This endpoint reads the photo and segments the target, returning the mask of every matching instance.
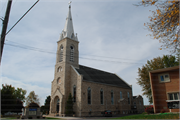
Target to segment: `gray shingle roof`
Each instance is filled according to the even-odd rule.
[[[80,65],[79,64],[79,69],[76,68],[77,72],[82,75],[83,75],[83,80],[85,81],[94,82],[98,83],[111,85],[115,86],[120,87],[131,89],[131,87],[120,78],[116,75],[115,74],[103,71],[88,67]]]

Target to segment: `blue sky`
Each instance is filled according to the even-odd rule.
[[[127,82],[133,86],[133,95],[142,95],[141,87],[137,84],[138,68],[145,64],[149,60],[159,56],[163,56],[163,54],[169,54],[168,50],[159,50],[161,44],[156,40],[153,39],[146,35],[151,33],[144,27],[144,23],[149,21],[147,17],[151,15],[150,9],[155,11],[156,7],[137,7],[133,5],[138,3],[140,0],[85,0],[72,0],[71,8],[74,30],[74,32],[78,34],[79,46],[79,64],[110,72],[115,73]],[[46,96],[50,95],[51,89],[51,82],[54,78],[54,73],[56,56],[57,44],[60,34],[65,25],[65,21],[68,11],[68,0],[40,0],[36,6],[18,23],[6,37],[1,66],[1,84],[11,84],[16,87],[20,87],[28,91],[27,92],[26,97],[30,91],[34,91],[40,98],[41,105],[44,103]],[[37,1],[35,0],[13,0],[8,27],[8,31],[20,17]],[[0,17],[4,17],[7,1],[8,0],[0,0]],[[29,46],[39,48],[37,51],[29,50]],[[145,105],[149,104],[147,98],[143,96]],[[46,52],[39,52],[39,49],[44,51]],[[24,49],[19,47],[26,47]],[[2,29],[2,22],[1,27]]]

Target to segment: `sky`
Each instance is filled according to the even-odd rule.
[[[138,68],[141,68],[147,61],[156,57],[170,54],[168,50],[160,50],[161,43],[147,35],[151,33],[146,28],[143,24],[149,21],[148,17],[152,13],[148,10],[155,10],[155,7],[149,7],[135,6],[140,0],[72,0],[71,9],[74,31],[78,35],[79,45],[79,64],[94,68],[113,73],[115,73],[132,86],[133,96],[138,95],[142,95],[142,88],[137,84],[138,72]],[[39,96],[40,104],[43,105],[47,96],[49,96],[51,91],[51,83],[54,78],[55,64],[56,60],[57,42],[64,27],[68,11],[68,0],[40,0],[24,18],[9,32],[6,36],[2,59],[0,70],[1,80],[1,84],[7,84],[27,90],[26,97],[32,90]],[[13,0],[7,31],[18,21],[18,20],[37,0]],[[0,0],[0,18],[4,17],[7,4],[7,0]],[[144,95],[144,105],[148,105],[148,99]],[[2,20],[1,22],[1,29],[2,27]]]

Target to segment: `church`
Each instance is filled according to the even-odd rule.
[[[111,110],[113,114],[125,114],[132,113],[135,107],[133,100],[132,86],[127,83],[121,78],[117,74],[111,73],[82,65],[79,64],[79,49],[78,51],[79,41],[77,36],[74,32],[72,19],[71,12],[71,5],[69,5],[69,9],[64,28],[61,33],[58,41],[57,42],[57,49],[55,69],[54,79],[51,84],[51,97],[50,108],[49,115],[54,115],[55,114],[61,116],[65,116],[65,109],[67,100],[70,93],[72,94],[74,104],[73,105],[73,110],[76,116],[101,116],[103,111],[107,110]],[[140,103],[142,105],[135,110],[143,113],[144,106],[143,102],[143,98],[136,100],[136,103]]]

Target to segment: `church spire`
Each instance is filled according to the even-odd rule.
[[[65,24],[64,29],[63,28],[62,32],[60,36],[60,39],[58,40],[61,40],[65,38],[68,38],[78,41],[77,36],[77,32],[75,36],[74,32],[73,25],[71,13],[71,7],[70,3],[72,2],[69,2],[69,9]]]

